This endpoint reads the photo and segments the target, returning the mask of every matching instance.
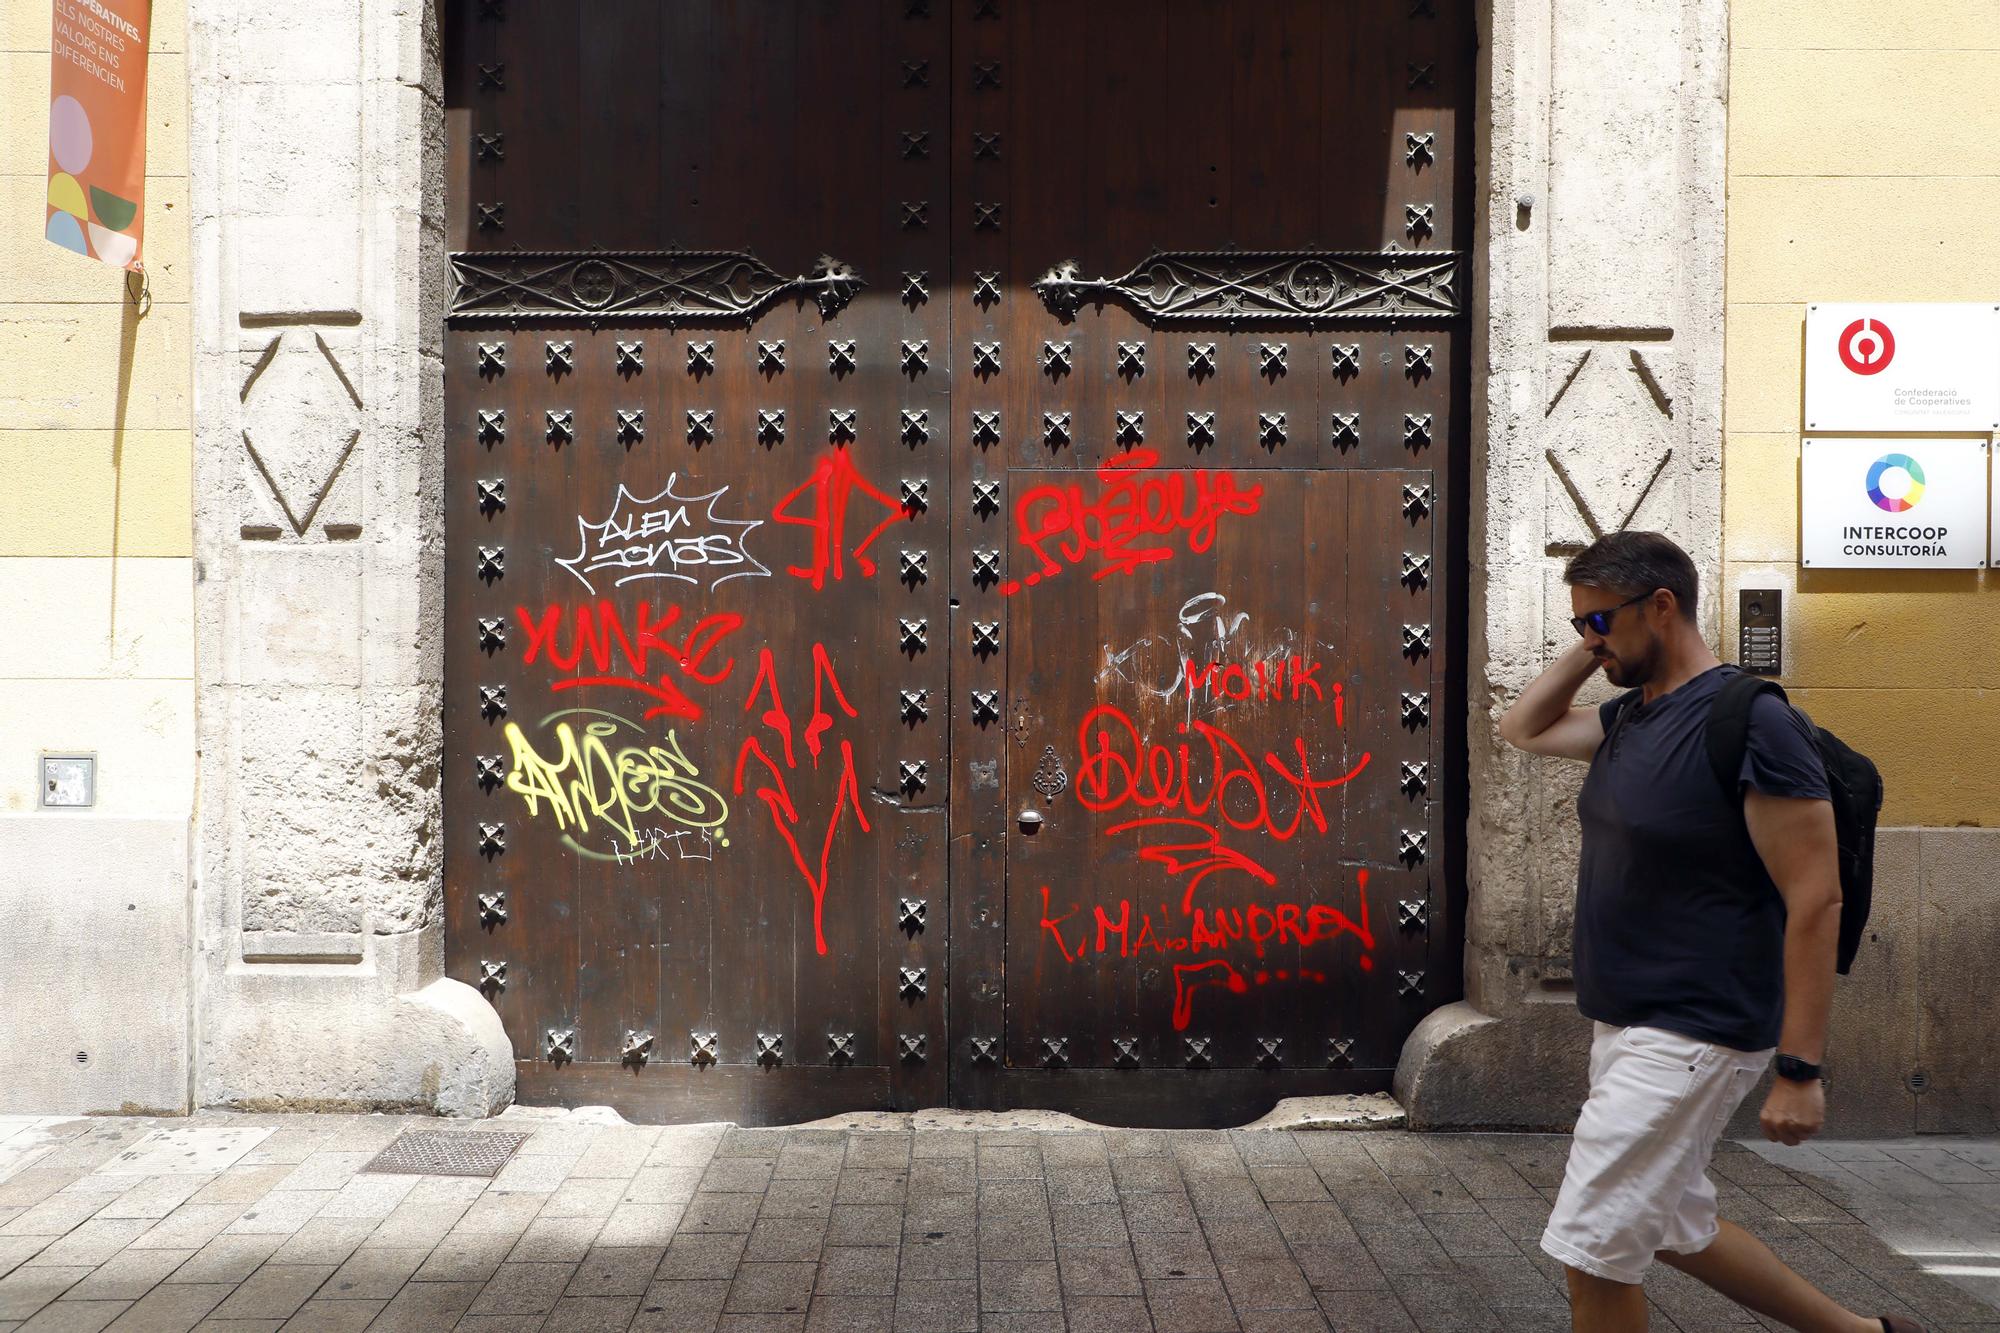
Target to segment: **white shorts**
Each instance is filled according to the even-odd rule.
[[[1639,1285],[1656,1252],[1698,1253],[1712,1243],[1718,1231],[1716,1194],[1706,1172],[1718,1136],[1773,1057],[1773,1050],[1745,1052],[1650,1027],[1619,1028],[1597,1022],[1590,1057],[1590,1093],[1578,1119],[1560,1193],[1540,1245],[1545,1252],[1574,1269],[1622,1283]]]

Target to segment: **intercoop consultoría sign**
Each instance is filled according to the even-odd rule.
[[[1808,307],[1805,337],[1805,424],[1808,431],[1989,433],[2000,429],[2000,306],[1992,303],[1904,303],[1858,304],[1815,303]]]
[[[1985,440],[1809,436],[1802,443],[1801,466],[1802,560],[1807,568],[1980,568],[1986,563],[1988,446]]]

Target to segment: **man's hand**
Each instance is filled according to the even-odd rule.
[[[1580,642],[1567,649],[1530,685],[1498,721],[1498,735],[1509,744],[1533,754],[1590,761],[1606,735],[1596,707],[1571,707],[1576,694],[1600,665],[1587,645]]]
[[[1824,1087],[1816,1080],[1805,1084],[1782,1078],[1775,1080],[1760,1115],[1761,1128],[1767,1139],[1790,1146],[1797,1146],[1818,1133],[1823,1126],[1825,1117]]]

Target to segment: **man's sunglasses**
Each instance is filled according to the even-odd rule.
[[[1616,612],[1625,608],[1650,599],[1653,595],[1653,591],[1648,591],[1610,608],[1589,612],[1569,620],[1580,638],[1588,630],[1602,636],[1607,635]]]

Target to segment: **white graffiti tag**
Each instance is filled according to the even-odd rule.
[[[621,483],[607,518],[595,524],[577,516],[581,547],[576,557],[555,560],[593,593],[598,592],[592,576],[615,570],[614,586],[644,579],[670,579],[712,588],[737,577],[769,577],[771,571],[747,551],[743,538],[764,521],[723,519],[715,513],[716,502],[728,493],[726,485],[710,493],[689,496],[676,493],[677,474],[672,474],[661,492],[647,498],[636,497]]]

